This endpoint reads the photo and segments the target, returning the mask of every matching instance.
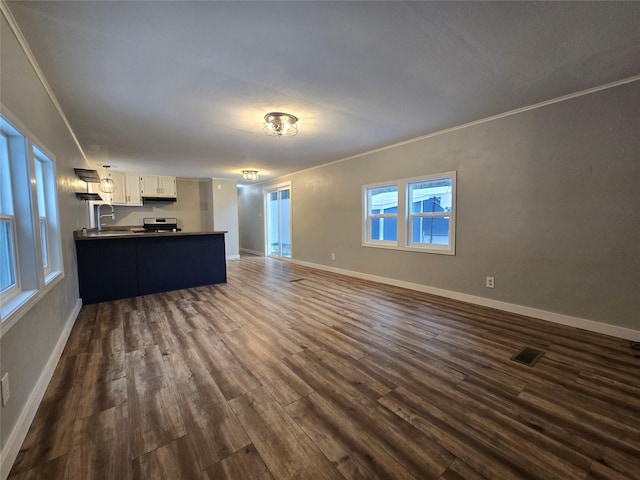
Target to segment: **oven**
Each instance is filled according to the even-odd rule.
[[[159,217],[155,218],[143,218],[143,225],[145,232],[177,232],[182,230],[176,226],[178,222],[177,218],[171,217]]]

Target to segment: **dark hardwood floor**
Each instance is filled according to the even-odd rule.
[[[640,479],[640,358],[633,357],[627,341],[402,289],[383,286],[260,257],[249,257],[228,263],[228,283],[87,306],[82,309],[42,403],[11,472],[10,479],[122,480],[137,479],[437,479],[443,480],[604,479]],[[546,352],[533,368],[510,360],[524,345]]]

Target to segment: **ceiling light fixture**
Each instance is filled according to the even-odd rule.
[[[286,136],[297,136],[298,130],[296,123],[298,122],[298,118],[290,114],[279,112],[272,112],[265,115],[264,119],[265,121],[263,129],[265,133],[269,136],[283,137]]]
[[[242,174],[244,180],[254,181],[258,179],[258,171],[254,170],[244,170],[243,169]]]
[[[115,191],[116,187],[114,181],[109,177],[109,173],[108,169],[111,167],[108,165],[103,165],[105,169],[105,177],[100,180],[99,190],[105,193],[111,193]]]

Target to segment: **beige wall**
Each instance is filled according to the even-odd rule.
[[[292,225],[294,259],[321,265],[437,288],[613,325],[640,331],[638,286],[640,282],[639,214],[640,152],[637,129],[640,124],[640,82],[635,82],[398,146],[278,179],[274,183],[290,180],[292,185]],[[377,249],[362,246],[362,185],[388,180],[452,171],[457,171],[457,240],[455,256]],[[240,189],[241,248],[263,251],[262,185]],[[495,276],[495,289],[485,289],[485,276]],[[330,261],[330,252],[336,252],[336,261]]]
[[[74,191],[85,191],[85,184],[77,179],[73,171],[74,167],[89,168],[38,78],[18,42],[11,28],[3,16],[0,31],[1,36],[0,97],[3,107],[3,113],[10,112],[34,135],[38,142],[55,156],[64,271],[64,278],[9,330],[3,329],[0,344],[0,373],[10,372],[11,396],[8,404],[0,412],[0,442],[4,455],[8,439],[16,426],[20,415],[27,406],[29,397],[35,391],[38,380],[43,373],[67,327],[72,324],[79,299],[76,257],[72,231],[88,224],[88,210],[85,202],[77,199]]]

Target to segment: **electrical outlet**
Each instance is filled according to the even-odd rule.
[[[486,287],[489,288],[494,288],[495,286],[495,281],[494,277],[491,277],[487,276],[486,279]]]
[[[9,378],[8,372],[6,373],[5,373],[0,382],[1,393],[2,401],[2,407],[6,406],[10,397]]]
[[[331,260],[335,260],[335,253],[331,253]]]

